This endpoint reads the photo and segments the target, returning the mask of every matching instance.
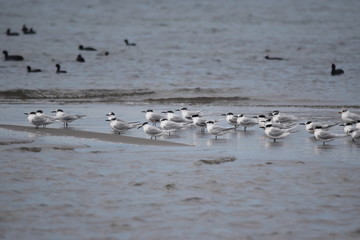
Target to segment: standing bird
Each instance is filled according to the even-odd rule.
[[[336,65],[334,64],[332,64],[331,67],[332,71],[331,69],[331,74],[332,76],[344,74],[344,70],[340,69],[336,69]]]
[[[347,123],[351,123],[356,122],[360,120],[360,115],[353,113],[346,109],[345,109],[338,113],[341,114],[341,118],[343,122]]]
[[[138,123],[129,123],[119,120],[118,121],[116,117],[112,117],[111,119],[107,119],[104,121],[110,121],[110,126],[114,131],[120,135],[120,134],[125,132],[131,129],[136,128],[140,125],[142,124]]]
[[[200,127],[202,129],[199,131],[204,132],[207,125],[206,124],[207,120],[200,117],[200,116],[196,114],[192,116],[193,124],[196,126]]]
[[[8,55],[8,52],[5,50],[3,50],[4,57],[5,61],[22,61],[25,59],[22,56],[18,55]]]
[[[310,121],[305,122],[307,123],[300,123],[300,125],[305,125],[305,128],[308,133],[313,134],[314,134],[315,128],[317,126],[321,126],[324,130],[328,130],[330,128],[339,124],[340,123],[330,124],[321,123],[317,123]]]
[[[24,114],[28,115],[28,121],[32,124],[37,128],[40,126],[45,126],[54,122],[55,122],[55,119],[53,118],[49,118],[40,114],[38,114],[35,112],[29,112],[31,113],[26,113]]]
[[[344,133],[348,134],[349,135],[350,135],[350,131],[354,129],[356,129],[354,125],[353,127],[353,123],[344,123],[346,124],[341,124],[341,126],[344,126]]]
[[[290,133],[294,133],[298,131],[294,131],[294,128],[286,129],[282,129],[274,127],[272,124],[266,124],[265,127],[265,131],[264,131],[266,135],[267,136],[273,140],[275,144],[277,138],[278,139],[284,138],[290,134]]]
[[[228,123],[233,126],[234,126],[235,130],[238,126],[237,120],[238,118],[237,116],[233,116],[235,115],[231,112],[229,112],[225,114],[222,114],[222,116],[226,116],[226,118],[225,118],[227,122]]]
[[[168,115],[166,116],[169,121],[171,121],[181,123],[187,123],[192,122],[192,120],[186,119],[183,117],[179,115],[176,115],[173,111],[169,110],[170,111],[163,112],[161,113],[165,113]]]
[[[349,135],[345,134],[337,134],[326,131],[320,126],[316,126],[315,128],[314,135],[316,139],[323,142],[323,145],[325,145],[325,142],[328,142],[333,140],[339,138],[347,137]]]
[[[161,118],[165,117],[160,114],[154,113],[153,110],[149,109],[150,110],[142,111],[143,112],[147,113],[145,114],[145,118],[149,121],[153,123],[153,125],[156,125],[156,123],[159,123]]]
[[[160,121],[160,127],[165,130],[171,130],[176,131],[184,128],[188,126],[192,122],[182,123],[176,122],[169,120],[165,118],[162,118]],[[170,132],[169,133],[170,135]]]
[[[297,118],[295,116],[291,115],[289,115],[281,113],[280,112],[279,110],[275,110],[269,115],[273,116],[272,120],[273,122],[286,123],[291,123],[297,120]]]
[[[267,122],[267,119],[265,115],[259,115],[257,116],[258,122],[259,127],[264,129]]]
[[[70,123],[78,119],[85,117],[87,115],[72,114],[68,114],[64,113],[62,109],[56,109],[58,110],[52,111],[52,113],[56,113],[55,119],[60,121],[64,123],[64,127],[67,127],[69,123]]]
[[[76,59],[77,62],[85,62],[85,59],[81,56],[83,55],[79,54]]]
[[[145,133],[150,136],[150,140],[151,138],[152,140],[153,136],[156,141],[156,138],[163,135],[168,134],[172,132],[172,130],[166,130],[158,128],[154,126],[149,125],[148,122],[144,122],[141,126],[138,127],[138,129],[142,127]]]
[[[258,120],[257,117],[252,118],[246,117],[242,114],[239,114],[237,120],[237,124],[240,126],[244,127],[244,130],[245,132],[247,127],[251,127],[256,125],[258,124]]]
[[[67,71],[63,70],[61,70],[61,68],[60,64],[57,64],[55,65],[57,69],[56,72],[57,73],[67,73]]]
[[[359,142],[360,140],[360,129],[353,129],[349,131],[350,136],[351,134],[352,140],[352,141],[357,142]]]
[[[42,70],[40,69],[33,69],[29,66],[27,66],[27,72],[31,73],[36,72],[42,72]]]
[[[215,136],[215,138],[216,140],[218,136],[224,135],[226,134],[234,131],[234,128],[227,128],[217,125],[212,121],[206,121],[206,128],[209,134],[211,134]]]
[[[78,49],[82,51],[96,51],[98,50],[92,47],[84,47],[83,45],[79,45]]]
[[[178,109],[175,111],[180,111],[183,117],[183,118],[191,120],[193,115],[197,115],[201,116],[201,112],[204,110],[198,111],[191,111],[186,108],[186,107],[182,107],[184,108]]]

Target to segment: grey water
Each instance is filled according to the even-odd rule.
[[[0,0],[0,40],[3,51],[24,56],[24,62],[0,61],[0,124],[30,125],[23,113],[41,109],[48,114],[59,107],[70,113],[80,113],[88,116],[69,125],[72,129],[112,133],[104,115],[113,110],[120,118],[130,121],[145,121],[143,110],[152,109],[157,112],[185,107],[204,111],[206,117],[218,120],[220,125],[227,126],[220,114],[230,112],[251,116],[268,113],[276,109],[298,117],[300,121],[341,122],[338,112],[343,108],[359,113],[360,2],[355,0],[305,1],[276,0],[228,1],[114,1],[110,0],[84,1]],[[251,128],[246,132],[239,130],[218,139],[193,127],[159,139],[194,145],[190,147],[154,147],[119,144],[76,138],[40,135],[0,130],[0,239],[340,239],[357,239],[360,235],[359,143],[352,142],[350,137],[335,140],[324,146],[299,126],[297,132],[275,143],[266,137],[260,128]],[[332,62],[346,73],[339,76],[330,76]],[[23,24],[34,28],[36,35],[24,35],[20,31]],[[148,138],[140,128],[125,133],[129,136]],[[97,52],[78,51],[78,45],[97,47]],[[27,65],[44,70],[40,73],[26,73]],[[5,35],[7,27],[21,34],[13,37]],[[285,59],[281,61],[263,59],[266,54]],[[55,74],[57,62],[67,74]],[[79,53],[85,58],[84,64],[74,61]],[[125,45],[124,38],[136,43],[135,47]],[[342,134],[342,126],[336,126],[331,131]],[[47,127],[63,128],[59,122]],[[221,164],[205,164],[216,160]]]

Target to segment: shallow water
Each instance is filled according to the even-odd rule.
[[[204,111],[207,118],[217,119],[221,125],[227,126],[220,114],[228,112],[250,116],[267,113],[275,109],[298,116],[300,121],[340,122],[338,111],[345,107],[359,114],[359,27],[359,1],[226,1],[148,1],[144,3],[129,1],[26,1],[1,1],[0,26],[5,31],[8,27],[17,32],[24,23],[38,31],[36,35],[10,38],[1,33],[2,48],[25,57],[25,62],[0,62],[0,124],[30,125],[23,113],[41,109],[49,115],[51,110],[62,108],[65,112],[85,114],[86,118],[73,122],[69,128],[113,134],[105,118],[106,113],[113,111],[121,118],[128,121],[145,121],[143,110],[152,109],[157,112],[187,107]],[[360,144],[352,142],[350,138],[337,139],[324,146],[299,126],[299,131],[273,144],[258,127],[251,128],[245,133],[240,130],[217,139],[193,127],[159,139],[195,145],[190,147],[157,147],[120,144],[77,138],[39,135],[0,129],[0,238],[7,239],[353,239],[359,238],[360,194],[359,158]],[[330,66],[333,62],[345,70],[344,76],[330,77]],[[81,52],[77,50],[79,44],[98,48],[98,52]],[[129,136],[148,138],[140,128],[125,133]],[[55,75],[55,63],[60,63],[69,74]],[[285,61],[266,61],[263,54],[284,57]],[[27,74],[26,65],[43,69],[43,73]],[[123,38],[137,43],[137,47],[125,47]],[[80,52],[86,60],[84,64],[74,60]],[[342,133],[342,126],[336,126],[331,131]],[[110,51],[110,56],[97,56],[102,51]],[[49,128],[62,128],[61,123],[53,123]]]

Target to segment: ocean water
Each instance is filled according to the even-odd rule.
[[[0,124],[30,125],[23,113],[41,109],[47,114],[60,107],[66,112],[86,114],[86,118],[73,122],[69,128],[113,134],[104,116],[113,110],[122,120],[145,121],[143,110],[151,109],[158,112],[186,107],[204,111],[205,117],[218,120],[220,125],[227,126],[221,114],[228,112],[250,116],[268,113],[276,109],[298,117],[300,121],[341,122],[338,112],[344,107],[359,114],[360,30],[360,2],[355,0],[305,1],[266,0],[238,1],[116,1],[112,0],[86,1],[0,1],[0,27],[4,33],[8,27],[20,33],[23,24],[33,28],[37,34],[12,37],[0,34],[1,49],[25,57],[23,62],[0,61]],[[0,239],[268,239],[357,239],[360,235],[360,175],[359,161],[360,145],[349,138],[337,139],[324,146],[299,126],[297,132],[275,144],[265,136],[262,129],[256,127],[222,136],[217,139],[193,127],[159,139],[193,145],[189,147],[164,147],[117,144],[86,139],[32,134],[0,129]],[[331,62],[346,72],[340,76],[330,76]],[[141,129],[133,129],[125,135],[148,138]],[[96,52],[78,51],[79,44],[98,48]],[[264,60],[264,54],[284,58],[283,62]],[[67,74],[55,74],[55,63],[60,63]],[[44,70],[40,73],[26,73],[27,65]],[[74,61],[79,53],[86,59],[85,64]],[[136,47],[125,46],[124,38],[136,43]],[[344,128],[337,126],[330,131],[342,133]],[[62,128],[61,123],[53,123],[49,128]]]

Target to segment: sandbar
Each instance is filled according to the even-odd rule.
[[[71,129],[64,128],[60,129],[50,128],[37,128],[30,126],[10,125],[4,124],[0,124],[0,128],[8,129],[8,130],[28,132],[39,134],[46,134],[56,136],[65,136],[78,138],[93,139],[103,141],[135,145],[140,145],[163,146],[194,146],[192,145],[159,140],[154,140],[142,138],[127,136],[118,135],[114,134],[93,132],[87,131],[83,131]]]

